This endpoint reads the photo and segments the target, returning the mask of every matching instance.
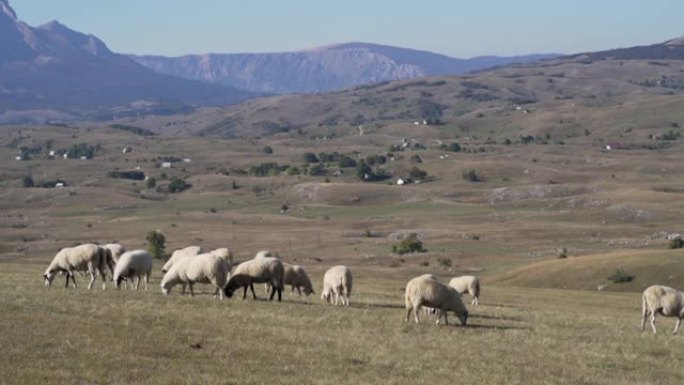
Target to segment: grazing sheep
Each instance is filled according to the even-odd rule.
[[[439,310],[437,325],[442,317],[444,317],[445,324],[448,324],[447,311],[454,311],[463,326],[467,324],[468,312],[457,290],[434,279],[423,276],[419,276],[409,281],[406,287],[405,298],[405,303],[406,311],[405,322],[408,322],[412,309],[414,313],[415,322],[419,324],[419,307],[424,306],[432,307]]]
[[[245,299],[247,294],[247,288],[250,287],[254,299],[257,299],[253,285],[255,283],[269,283],[273,288],[270,294],[269,300],[273,300],[276,291],[278,295],[278,301],[282,301],[283,280],[284,272],[283,263],[279,258],[271,257],[266,257],[256,258],[243,262],[235,267],[224,289],[225,294],[229,297],[232,297],[233,292],[243,286],[243,299]]]
[[[654,334],[656,333],[655,320],[658,313],[664,316],[677,317],[673,334],[677,334],[684,316],[684,293],[670,287],[659,285],[653,285],[644,290],[642,297],[642,315],[641,330],[643,331],[645,326],[646,318],[650,315],[652,329]]]
[[[461,276],[450,279],[449,285],[458,291],[461,296],[466,292],[473,297],[471,303],[473,305],[479,305],[480,286],[480,282],[478,277],[474,276]]]
[[[323,291],[320,299],[324,300],[331,305],[333,302],[333,294],[335,298],[334,303],[337,306],[341,296],[343,306],[344,305],[349,306],[350,301],[349,299],[352,289],[352,277],[351,270],[345,266],[339,265],[333,267],[326,271],[323,281]]]
[[[162,267],[162,273],[168,272],[172,265],[181,258],[188,256],[192,256],[197,255],[201,253],[201,246],[189,246],[184,248],[175,250],[170,257]]]
[[[208,283],[212,284],[216,287],[215,296],[218,295],[222,299],[224,298],[222,290],[226,283],[227,278],[229,274],[229,265],[225,258],[211,253],[204,253],[192,257],[182,258],[176,261],[166,273],[163,278],[161,284],[162,291],[165,295],[169,294],[174,285],[180,283],[189,286],[190,295],[194,296],[193,287],[194,283]]]
[[[113,275],[114,286],[118,289],[123,280],[127,280],[126,287],[128,287],[129,278],[130,280],[130,285],[133,286],[133,279],[137,278],[137,281],[135,285],[135,290],[138,290],[141,278],[144,277],[145,281],[145,290],[148,290],[149,278],[152,272],[153,258],[146,250],[135,250],[133,251],[125,252],[118,260],[115,267]]]
[[[303,267],[286,263],[283,263],[284,272],[283,279],[283,286],[291,285],[291,294],[294,294],[295,289],[300,297],[303,289],[305,295],[308,296],[315,293],[309,277]],[[271,285],[267,282],[267,293],[269,293],[271,289]]]
[[[74,272],[87,271],[92,278],[88,286],[89,291],[92,287],[96,278],[96,274],[98,270],[103,281],[103,290],[106,290],[106,270],[108,251],[103,247],[93,244],[84,244],[78,246],[60,249],[43,275],[45,286],[50,287],[54,278],[57,273],[66,273],[66,287],[68,287],[70,277],[76,289],[76,284]]]
[[[103,246],[108,252],[107,259],[107,264],[111,273],[113,276],[115,264],[117,263],[120,256],[126,252],[126,249],[121,244],[115,243],[110,243]]]
[[[267,250],[262,250],[258,252],[257,252],[254,258],[255,259],[265,258],[269,257],[276,258],[280,259],[280,257],[278,254],[278,253]]]

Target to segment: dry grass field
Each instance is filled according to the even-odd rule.
[[[656,282],[684,289],[684,253],[667,249],[667,234],[682,233],[684,156],[680,141],[672,141],[670,148],[605,151],[593,138],[575,137],[562,144],[502,144],[463,142],[466,147],[484,147],[484,152],[446,153],[427,138],[419,138],[428,149],[399,153],[382,167],[396,176],[383,182],[359,182],[350,168],[340,176],[277,175],[268,177],[245,176],[239,171],[264,162],[301,166],[303,152],[338,152],[360,157],[385,153],[407,127],[398,125],[362,138],[349,136],[326,140],[297,140],[284,135],[252,140],[193,137],[143,137],[111,128],[27,127],[0,131],[0,268],[1,384],[105,384],[418,383],[551,384],[679,384],[684,378],[679,359],[684,351],[683,337],[669,335],[675,320],[660,318],[658,335],[639,331],[641,290]],[[324,269],[343,262],[355,273],[351,308],[326,307],[316,295],[306,299],[286,295],[282,304],[234,298],[223,302],[212,299],[207,287],[193,299],[175,292],[166,298],[159,290],[161,261],[157,261],[150,291],[85,290],[86,280],[78,276],[79,289],[64,289],[61,277],[47,290],[39,277],[59,248],[83,242],[121,242],[129,249],[146,248],[145,233],[155,229],[165,234],[167,251],[196,243],[205,248],[228,247],[243,261],[262,248],[276,250],[287,260],[307,267],[319,295]],[[444,280],[467,272],[483,277],[482,306],[472,307],[469,326],[435,326],[433,317],[423,315],[423,324],[404,323],[403,287],[411,277],[430,272]],[[15,161],[17,147],[43,145],[49,140],[56,150],[79,142],[102,145],[93,160],[49,159],[39,153],[27,161]],[[417,233],[428,252],[393,256],[391,248],[409,233]],[[147,188],[145,182],[107,178],[108,171],[138,168],[159,181],[156,188]],[[395,179],[415,164],[431,176],[422,183],[397,187]],[[68,182],[65,188],[23,188],[21,179],[29,174],[36,181],[60,178]],[[185,178],[193,187],[177,195],[164,192],[172,177]],[[618,268],[635,277],[631,282],[618,284],[607,280]],[[161,157],[192,158],[166,169],[156,167]],[[485,175],[482,182],[465,181],[462,172],[473,168]],[[411,164],[413,154],[419,154],[423,162]],[[268,144],[274,154],[261,152]]]

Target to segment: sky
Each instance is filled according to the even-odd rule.
[[[192,0],[8,0],[20,19],[35,27],[55,19],[77,31],[92,34],[103,40],[112,51],[123,53],[177,56],[188,54],[275,52],[294,51],[347,42],[365,42],[431,51],[458,58],[466,58],[483,55],[511,55],[537,53],[575,53],[658,43],[684,35],[684,0],[411,0]]]

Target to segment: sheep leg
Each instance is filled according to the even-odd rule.
[[[149,281],[150,272],[147,272],[144,277],[145,281],[145,291],[149,290],[148,289]]]
[[[184,281],[182,284],[182,289],[181,294],[184,295],[186,294],[186,284]]]
[[[409,321],[410,313],[411,313],[412,307],[410,307],[410,306],[406,308],[405,319],[404,317],[404,322],[408,322]]]
[[[66,283],[65,288],[68,288],[69,284],[69,281],[70,275],[68,271],[65,276],[66,276]]]
[[[645,329],[645,326],[646,320],[649,314],[649,312],[645,307],[642,311],[641,330],[642,331],[646,330]]]
[[[248,288],[247,284],[246,286],[243,286],[243,300],[247,299],[246,298]]]
[[[419,306],[413,306],[414,319],[416,324],[418,324],[420,323],[419,318]]]
[[[677,319],[675,327],[673,333],[673,335],[675,335],[677,334],[681,324],[682,317],[677,317]]]
[[[189,282],[188,284],[189,292],[191,297],[194,296],[193,286],[193,282]]]
[[[88,290],[91,290],[96,278],[96,275],[94,271],[92,270],[89,271],[91,278],[91,279],[88,286]]]
[[[278,291],[278,302],[281,302],[282,300],[282,287],[281,287],[277,289]]]
[[[250,282],[249,287],[253,296],[253,299],[257,299],[254,288],[253,283],[251,283]]]
[[[72,271],[71,273],[68,274],[68,276],[70,276],[72,280],[73,286],[75,288],[77,288],[77,285],[75,280],[75,276]]]
[[[656,330],[655,324],[657,311],[651,311],[651,324],[654,335],[655,334],[657,333]]]
[[[275,295],[277,290],[275,286],[272,286],[271,289],[269,299],[269,301],[272,301]]]

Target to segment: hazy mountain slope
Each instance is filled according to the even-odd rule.
[[[456,59],[430,52],[365,43],[349,43],[296,52],[274,53],[190,55],[179,57],[145,56],[129,56],[138,62],[158,72],[185,78],[224,84],[251,91],[281,93],[312,93],[343,89],[358,85],[427,76],[457,74],[492,66],[516,62],[523,63],[557,55],[534,55],[514,57],[482,57],[470,59]]]
[[[5,123],[24,119],[20,111],[57,111],[67,114],[62,116],[88,115],[94,110],[145,100],[147,106],[164,104],[168,108],[172,103],[176,108],[181,104],[222,105],[241,101],[249,97],[248,93],[226,87],[182,79],[156,73],[124,56],[111,52],[103,42],[92,35],[87,35],[74,31],[55,21],[36,28],[31,27],[20,21],[6,0],[0,0],[0,121]],[[41,113],[36,112],[33,116],[36,120],[41,121]]]

